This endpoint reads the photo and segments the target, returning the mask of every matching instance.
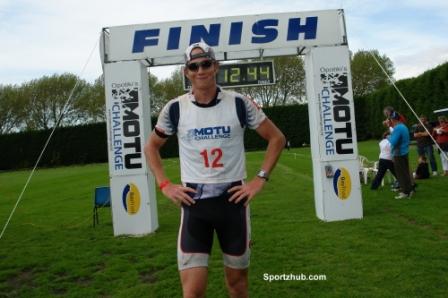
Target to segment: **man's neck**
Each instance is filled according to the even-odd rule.
[[[213,86],[213,87],[205,89],[195,89],[194,92],[194,97],[196,101],[197,102],[201,104],[207,104],[209,103],[215,98],[216,94],[216,86]]]

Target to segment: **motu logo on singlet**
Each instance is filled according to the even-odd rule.
[[[187,134],[187,138],[196,140],[196,141],[208,139],[217,139],[230,138],[231,136],[231,127],[229,126],[216,126],[214,127],[195,128],[188,130]]]

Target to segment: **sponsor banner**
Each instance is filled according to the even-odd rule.
[[[334,192],[338,199],[343,200],[344,200],[348,199],[351,193],[352,183],[351,184],[352,177],[348,169],[342,166],[342,167],[337,168],[334,174],[333,179],[333,188]]]
[[[214,47],[219,60],[248,58],[245,52],[252,51],[257,56],[272,56],[290,54],[297,54],[297,48],[304,47],[345,44],[346,40],[343,10],[317,11],[252,15],[192,20],[123,26],[109,27],[106,46],[104,52],[107,57],[106,62],[142,59],[151,59],[152,66],[166,64],[183,63],[184,50],[191,44],[202,41]],[[249,56],[253,56],[252,52]]]
[[[158,226],[158,220],[155,196],[155,185],[153,176],[148,170],[143,151],[144,145],[150,130],[149,91],[147,81],[147,68],[138,61],[127,61],[129,62],[109,63],[105,64],[105,85],[109,167],[114,235],[143,235],[153,232]]]
[[[334,160],[354,159],[358,156],[357,147],[355,119],[350,67],[349,60],[348,49],[345,45],[341,47],[330,47],[313,49],[307,59],[312,59],[312,64],[307,66],[307,76],[312,77],[312,83],[309,79],[306,83],[312,85],[308,90],[308,99],[311,106],[312,104],[313,113],[317,113],[313,119],[312,127],[317,127],[317,130],[312,130],[311,133],[319,147],[320,158],[327,161]]]
[[[105,83],[108,145],[109,161],[109,171],[111,176],[121,175],[142,174],[147,172],[147,167],[144,156],[143,149],[145,142],[149,132],[149,126],[144,124],[144,120],[150,117],[149,110],[144,104],[144,91],[146,81],[142,82],[140,73],[144,67],[138,62],[132,62],[105,64],[106,70]]]
[[[157,210],[154,189],[154,181],[146,175],[133,175],[129,176],[119,176],[111,178],[111,197],[114,232],[114,236],[123,235],[144,235],[152,232],[158,227]]]
[[[359,218],[363,216],[358,157],[350,68],[348,50],[347,46],[315,48],[310,50],[305,59],[308,104],[310,127],[315,128],[310,130],[310,138],[312,150],[314,189],[316,212],[318,218],[327,221],[341,220]]]
[[[124,188],[123,187],[122,198],[122,203],[124,209],[129,215],[133,215],[137,214],[140,210],[141,202],[141,195],[139,189],[133,182],[126,184]]]
[[[359,176],[359,165],[357,160],[325,162],[313,160],[313,170],[315,194],[316,211],[318,218],[327,221],[331,221],[351,219],[358,219],[363,217],[363,212],[361,196],[361,186]]]

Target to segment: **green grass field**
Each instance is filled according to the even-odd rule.
[[[253,245],[250,272],[250,297],[423,297],[445,297],[448,292],[448,177],[436,177],[419,182],[418,193],[410,200],[394,200],[388,185],[375,192],[363,185],[364,219],[327,223],[319,221],[315,216],[310,154],[309,147],[284,152],[266,188],[251,204]],[[4,236],[0,241],[0,297],[46,297],[53,296],[76,297],[181,297],[181,291],[176,262],[176,243],[180,210],[158,192],[159,228],[154,234],[142,238],[113,237],[110,208],[100,209],[100,226],[94,229],[92,225],[93,190],[95,186],[108,185],[108,170],[106,164],[90,165],[38,170],[23,198]],[[28,176],[28,170],[0,173],[0,224],[2,228]],[[210,265],[207,297],[226,297],[221,256],[216,240]],[[324,274],[327,281],[264,281],[265,274]],[[377,160],[378,148],[376,141],[359,143],[360,153],[372,160]],[[263,152],[247,153],[248,171],[250,177],[259,169]],[[173,180],[179,179],[177,159],[166,160],[166,170]],[[411,148],[411,165],[415,164],[415,148]]]

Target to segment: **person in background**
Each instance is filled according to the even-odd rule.
[[[417,179],[426,179],[430,177],[429,170],[429,168],[426,157],[423,155],[424,156],[419,156],[418,161],[418,165],[414,174],[414,178]]]
[[[433,128],[428,121],[426,116],[422,115],[420,117],[420,121],[417,126],[414,133],[414,137],[417,144],[417,148],[418,156],[428,157],[431,167],[433,176],[437,176],[437,166],[434,155],[433,148],[433,142],[430,135],[431,135]]]
[[[395,178],[396,176],[392,159],[391,145],[388,139],[390,132],[386,131],[383,135],[383,139],[379,142],[380,152],[378,166],[378,171],[375,177],[372,182],[371,187],[372,190],[377,190],[380,185],[388,169],[392,173]]]
[[[392,111],[389,117],[390,122],[393,128],[393,130],[389,138],[391,145],[391,149],[393,156],[394,167],[396,175],[400,185],[400,193],[394,199],[412,198],[414,184],[411,177],[409,166],[409,158],[408,160],[410,138],[409,131],[407,127],[401,120],[399,113]]]
[[[392,122],[390,118],[391,114],[396,111],[394,109],[392,106],[387,106],[383,109],[383,113],[386,118],[383,122],[382,122],[384,126],[388,128],[391,133],[392,133],[393,129]],[[396,114],[398,114],[400,118],[399,121],[405,124],[406,123],[406,119],[402,114],[398,113]]]
[[[445,116],[440,116],[438,117],[439,125],[434,128],[433,132],[434,138],[435,138],[437,143],[442,150],[444,152],[440,152],[441,161],[443,170],[444,172],[444,176],[448,176],[448,161],[447,157],[448,153],[448,124],[447,120]]]

